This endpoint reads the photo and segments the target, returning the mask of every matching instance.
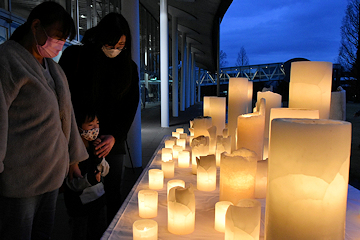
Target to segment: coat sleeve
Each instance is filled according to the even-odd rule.
[[[2,81],[0,81],[0,173],[4,171],[4,166],[3,162],[5,157],[7,146],[8,126],[8,112],[3,89],[2,85]]]

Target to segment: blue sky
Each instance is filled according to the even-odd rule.
[[[235,66],[237,55],[242,45],[245,48],[250,64],[264,64],[269,63],[284,62],[292,58],[299,57],[306,58],[312,61],[324,61],[335,62],[337,57],[341,38],[340,31],[342,20],[345,15],[345,11],[348,1],[346,0],[264,0],[233,0],[221,23],[220,30],[220,49],[224,51],[227,55],[228,66]]]

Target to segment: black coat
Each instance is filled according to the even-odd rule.
[[[63,69],[68,79],[72,102],[75,110],[75,115],[81,108],[90,106],[95,108],[100,122],[102,135],[111,135],[115,137],[115,145],[109,154],[125,154],[125,149],[124,142],[137,110],[139,99],[139,77],[136,62],[126,60],[122,51],[116,58],[109,58],[102,52],[101,48],[90,45],[88,46],[69,46],[63,53],[59,62]]]

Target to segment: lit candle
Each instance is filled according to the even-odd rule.
[[[178,138],[174,137],[171,137],[171,139],[165,140],[165,148],[171,148],[172,150],[173,145],[177,144],[176,143],[176,139]]]
[[[230,136],[228,137],[217,136],[216,155],[216,166],[220,167],[221,153],[225,152],[230,153],[231,153],[231,138]]]
[[[182,138],[178,139],[177,140],[176,145],[180,146],[180,148],[181,146],[183,151],[186,147],[186,139],[182,139],[184,138],[180,139]]]
[[[216,162],[215,155],[208,155],[206,156],[199,156],[201,157],[197,159],[197,189],[201,191],[214,191],[216,188],[216,175],[217,171],[216,166]]]
[[[335,120],[346,120],[346,92],[340,85],[335,92],[331,92],[331,98],[330,113],[329,118]]]
[[[178,187],[171,188],[169,192],[168,205],[168,232],[179,235],[189,234],[193,232],[195,228],[195,196],[193,192],[192,185],[186,188]]]
[[[184,133],[184,129],[182,128],[176,128],[176,132],[180,133]]]
[[[225,240],[245,239],[254,240],[259,240],[260,232],[261,207],[261,203],[254,199],[243,199],[238,202],[236,206],[230,205],[227,210],[226,214],[225,225]]]
[[[211,126],[212,128],[212,118],[207,116],[208,117],[198,117],[194,118],[193,122],[194,134],[194,138],[198,137],[199,136],[209,136],[208,130]]]
[[[255,185],[255,181],[257,162],[257,157],[256,153],[247,149],[238,149],[231,154],[225,153],[221,153],[220,174],[220,201],[230,201],[235,204],[241,199],[248,198],[254,198]]]
[[[319,111],[320,119],[328,119],[329,117],[331,97],[332,75],[333,71],[331,62],[322,62],[302,61],[300,62],[295,62],[291,63],[291,67],[289,89],[289,108],[297,108],[318,109]]]
[[[158,206],[158,192],[153,190],[140,190],[138,193],[138,200],[139,216],[142,218],[153,218],[157,216]]]
[[[347,122],[323,119],[273,119],[272,124],[268,172],[268,187],[266,199],[265,234],[266,240],[293,239],[344,239],[349,169],[351,142],[351,124]]]
[[[173,148],[173,158],[177,159],[178,158],[178,154],[181,150],[182,152],[184,148],[183,147],[178,145],[174,145]],[[180,140],[184,140],[182,139],[177,139]]]
[[[172,160],[170,160],[165,162],[163,161],[162,160],[161,167],[164,173],[164,178],[173,178],[174,176],[174,161]]]
[[[158,238],[158,225],[156,221],[151,219],[140,219],[142,220],[138,220],[133,223],[133,240],[157,240]]]
[[[212,125],[215,126],[216,126],[216,135],[222,135],[222,132],[225,127],[226,115],[226,98],[224,97],[211,97],[210,100],[210,106],[209,115],[212,119]]]
[[[208,129],[209,136],[208,134],[209,138],[209,154],[215,154],[216,148],[216,136],[217,138],[216,131],[217,127],[215,126],[213,126]]]
[[[253,83],[252,81],[248,81],[248,102],[247,113],[251,113],[253,110],[253,106],[252,108],[253,102]]]
[[[161,189],[163,188],[164,176],[164,172],[162,170],[158,169],[151,169],[148,171],[149,177],[149,188],[152,189]]]
[[[259,158],[258,160],[262,160],[263,158],[264,139],[265,117],[264,115],[257,113],[251,113],[249,114],[245,114],[238,116],[237,129],[237,149],[246,148],[255,152]]]
[[[220,201],[215,204],[215,230],[219,231],[220,232],[225,232],[225,218],[226,212],[229,206],[232,205],[233,205],[233,203],[228,201]]]
[[[255,198],[264,198],[266,197],[267,181],[268,162],[268,161],[269,160],[261,160],[257,161],[257,168],[255,182]]]
[[[180,133],[179,139],[185,139],[186,141],[187,137],[187,134],[185,133]]]
[[[161,160],[163,161],[167,161],[172,160],[173,156],[172,153],[167,152],[163,152],[161,155]]]
[[[167,183],[167,196],[169,196],[169,192],[171,188],[179,186],[180,187],[186,188],[185,187],[185,182],[183,180],[179,179],[172,179],[174,180],[169,180]]]
[[[194,129],[192,128],[187,129],[189,130],[190,136],[194,136]]]
[[[172,132],[172,137],[176,137],[178,140],[180,137],[180,133],[178,132]]]
[[[190,152],[188,151],[184,151],[184,150],[180,152],[179,151],[178,158],[178,167],[182,168],[186,168],[189,167],[190,163]]]
[[[210,116],[210,99],[214,97],[212,96],[204,96],[203,99],[203,116]]]
[[[231,149],[232,151],[236,150],[236,144],[235,140],[237,123],[237,117],[242,114],[246,113],[248,105],[248,78],[230,78],[228,88],[228,124],[229,134],[231,137],[232,144],[231,145]]]
[[[194,138],[191,143],[192,155],[192,173],[195,174],[197,173],[197,166],[196,157],[205,156],[207,156],[209,153],[209,137],[201,136],[197,136],[199,137]]]

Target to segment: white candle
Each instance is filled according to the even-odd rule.
[[[176,143],[176,139],[178,138],[172,137],[170,138],[172,139],[165,140],[165,148],[171,148],[172,150],[173,145],[177,144]]]
[[[272,124],[268,172],[268,187],[266,199],[265,234],[266,240],[297,239],[344,239],[349,169],[351,141],[351,124],[347,122],[323,119],[273,119]]]
[[[176,132],[180,133],[184,133],[184,129],[182,128],[176,128]]]
[[[178,167],[182,168],[186,168],[189,167],[190,163],[190,152],[188,151],[181,151],[180,153],[179,151],[178,158]]]
[[[157,240],[158,238],[158,225],[156,221],[151,219],[140,219],[142,220],[138,220],[133,223],[133,240]]]
[[[138,202],[139,216],[142,218],[153,218],[157,216],[158,206],[158,192],[153,190],[140,190],[138,193]]]
[[[178,157],[178,153],[184,149],[183,147],[178,145],[174,145],[173,148],[173,158],[177,159]],[[178,140],[180,140],[179,138]]]
[[[268,162],[268,161],[269,160],[261,160],[257,162],[257,167],[255,183],[255,198],[264,198],[266,197],[267,181]]]
[[[235,204],[241,199],[248,198],[254,198],[255,185],[255,181],[257,162],[257,156],[255,152],[245,149],[239,149],[230,154],[226,153],[222,153],[221,157],[220,174],[220,186],[219,184],[220,192],[220,201],[230,201]]]
[[[164,161],[168,161],[173,159],[173,157],[172,153],[165,152],[161,154],[161,160]]]
[[[197,161],[197,189],[201,191],[214,191],[216,188],[216,175],[217,171],[216,166],[216,162],[215,155],[208,155],[206,156],[200,156],[200,157]]]
[[[174,180],[169,180],[167,183],[167,196],[169,196],[169,192],[171,188],[179,186],[180,187],[186,188],[185,187],[185,182],[183,180],[179,179],[172,179]]]
[[[233,203],[229,201],[220,201],[215,204],[215,230],[219,231],[220,232],[225,232],[225,220],[226,212],[229,206],[232,205],[233,205]]]
[[[173,160],[170,160],[165,162],[163,161],[162,160],[161,167],[164,173],[164,178],[173,178],[174,176],[174,164]]]
[[[225,228],[225,240],[247,239],[252,240],[259,240],[260,230],[261,208],[261,204],[259,201],[252,199],[243,199],[238,202],[236,206],[230,205],[226,213]]]
[[[210,99],[214,97],[212,96],[204,96],[203,99],[203,116],[210,116]]]
[[[335,92],[331,92],[331,98],[330,113],[329,118],[335,120],[346,120],[346,92],[340,85]]]
[[[164,172],[162,170],[158,169],[151,169],[148,171],[149,177],[149,188],[152,189],[161,189],[163,188],[164,176]]]
[[[205,156],[207,156],[209,153],[209,137],[201,136],[194,138],[192,142],[191,141],[192,157],[192,173],[195,174],[197,173],[197,166],[196,157]]]
[[[212,118],[208,116],[206,117],[198,117],[194,118],[193,122],[194,134],[194,138],[198,137],[199,136],[209,136],[208,130],[211,126],[212,128]]]
[[[189,234],[193,232],[195,228],[195,196],[191,186],[186,188],[178,187],[171,188],[169,192],[168,209],[168,232],[179,235]]]
[[[221,153],[225,152],[230,153],[231,153],[231,138],[230,136],[228,137],[217,136],[216,155],[216,166],[220,167]]]
[[[265,117],[264,115],[257,113],[251,113],[249,114],[243,114],[238,117],[237,128],[237,149],[246,148],[256,153],[259,159],[257,160],[262,160],[263,158],[264,139]]]
[[[248,102],[247,113],[251,113],[253,110],[252,103],[253,105],[253,83],[252,81],[248,81]]]
[[[225,127],[226,115],[226,98],[224,97],[213,97],[211,98],[210,99],[210,108],[209,115],[212,119],[212,125],[215,126],[216,126],[216,135],[222,135],[222,132]]]
[[[180,137],[180,133],[178,132],[172,132],[172,137],[176,137],[178,140]]]
[[[183,151],[186,147],[186,139],[177,139],[176,145],[180,146],[180,148],[181,146]]]
[[[235,138],[236,132],[235,130],[237,126],[237,117],[242,114],[246,113],[248,105],[248,78],[230,78],[228,88],[228,124],[229,134],[231,137],[232,145],[231,149],[232,151],[236,150],[236,145]]]
[[[296,108],[319,109],[320,119],[328,119],[329,117],[331,97],[332,73],[332,62],[320,62],[302,61],[300,62],[295,62],[291,63],[291,67],[289,89],[289,108]]]

